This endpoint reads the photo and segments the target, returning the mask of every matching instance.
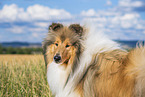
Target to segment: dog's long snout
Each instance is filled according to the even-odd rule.
[[[59,55],[55,55],[54,57],[54,61],[57,63],[61,61],[61,56]]]

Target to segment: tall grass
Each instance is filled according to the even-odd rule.
[[[44,62],[43,57],[42,55],[0,55],[0,96],[2,97],[6,97],[10,96],[11,97],[51,97],[51,93],[48,86],[46,76],[46,70]]]

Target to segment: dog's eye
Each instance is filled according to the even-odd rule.
[[[55,43],[56,46],[58,46],[58,43]]]
[[[71,45],[66,45],[66,49],[67,48]]]

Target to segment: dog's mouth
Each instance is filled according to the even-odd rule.
[[[70,59],[67,59],[62,63],[67,64],[68,64],[69,60]]]
[[[63,61],[64,60],[55,61],[54,59],[54,62],[61,65],[64,64],[68,64],[69,60],[70,59],[66,59]]]
[[[55,63],[60,64],[63,62],[60,60],[58,61],[54,61]]]

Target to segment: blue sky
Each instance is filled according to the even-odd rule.
[[[65,24],[75,23],[79,23],[83,24],[84,21],[92,21],[94,25],[96,25],[98,32],[102,32],[108,35],[111,39],[132,40],[145,40],[145,1],[143,0],[70,0],[18,0],[0,0],[0,42],[20,41],[27,42],[42,42],[43,39],[47,33],[47,29],[50,23],[53,22],[61,22]]]

